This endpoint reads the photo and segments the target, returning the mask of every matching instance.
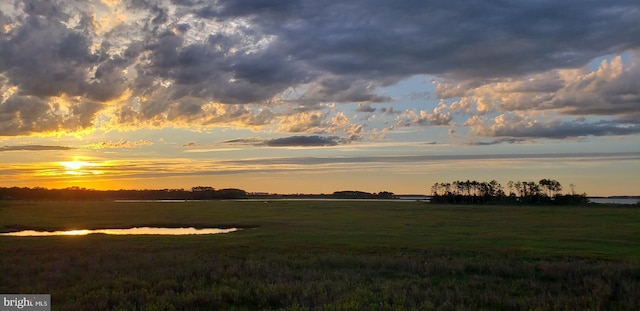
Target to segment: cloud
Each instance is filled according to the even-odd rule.
[[[371,112],[375,112],[376,110],[377,109],[372,107],[368,104],[361,104],[363,103],[359,104],[357,109],[356,110],[356,111],[361,112],[367,112],[367,113]]]
[[[281,116],[278,125],[279,132],[292,133],[327,134],[345,133],[351,135],[351,140],[356,140],[360,138],[363,131],[363,126],[359,124],[353,124],[351,119],[346,116],[343,112],[338,112],[334,113],[331,111],[324,112],[317,111],[309,112],[294,113]]]
[[[321,136],[293,136],[289,137],[279,138],[267,140],[264,143],[264,145],[272,147],[283,147],[300,146],[304,147],[313,146],[333,146],[338,145],[340,139],[336,136],[323,137]]]
[[[469,141],[461,143],[461,145],[478,146],[484,146],[502,144],[506,143],[507,144],[522,144],[531,143],[533,142],[529,139],[524,138],[520,138],[506,137],[508,138],[503,138],[495,139],[488,141]]]
[[[323,1],[199,0],[90,2],[17,0],[14,6],[0,13],[0,136],[28,135],[80,131],[98,126],[114,128],[208,127],[225,126],[258,129],[274,125],[283,133],[323,134],[346,130],[340,119],[323,112],[322,104],[359,103],[359,109],[371,110],[369,104],[394,101],[380,90],[416,75],[437,76],[436,97],[458,101],[450,111],[486,114],[527,109],[537,102],[537,109],[556,109],[567,115],[637,116],[638,80],[637,51],[640,47],[640,11],[636,1],[492,1],[476,5],[458,1]],[[592,75],[580,73],[572,77],[569,71],[584,68],[594,58],[633,52],[631,65],[616,60],[601,67],[602,71]],[[450,125],[450,114],[415,110],[414,124]],[[502,96],[485,89],[506,81]],[[306,108],[293,117],[292,108]]]
[[[235,145],[246,145],[259,146],[263,144],[265,140],[266,139],[256,138],[238,138],[240,139],[235,139],[227,140],[221,143],[222,144]]]
[[[65,150],[69,150],[76,149],[76,148],[64,146],[39,145],[19,145],[15,146],[6,146],[0,147],[0,152],[7,151],[46,151]]]
[[[106,142],[99,142],[84,146],[84,148],[91,149],[96,149],[119,148],[129,148],[127,149],[135,148],[143,146],[148,146],[153,145],[153,142],[146,140],[141,139],[141,140],[136,141],[122,140],[115,142],[110,141]]]
[[[640,124],[604,120],[593,122],[588,122],[584,119],[580,119],[572,121],[552,120],[544,122],[538,122],[529,118],[524,114],[502,114],[492,119],[476,116],[469,119],[465,124],[471,128],[473,134],[486,137],[510,137],[511,140],[521,138],[544,138],[555,139],[576,138],[590,136],[615,136],[634,135],[640,133]]]
[[[302,113],[296,114],[282,117],[279,124],[279,130],[285,132],[300,133],[298,132],[319,133],[323,133],[325,128],[322,120],[326,117],[320,112],[304,112]]]
[[[457,161],[461,162],[475,160],[511,160],[534,159],[579,159],[591,161],[609,161],[613,159],[624,160],[636,160],[640,159],[640,153],[636,152],[628,152],[624,153],[553,153],[531,154],[493,154],[457,155],[417,155],[395,156],[373,156],[351,157],[313,157],[267,158],[235,160],[222,161],[228,165],[247,166],[257,165],[261,167],[275,165],[299,165],[303,166],[316,165],[339,164],[351,164],[358,163],[362,164],[383,163],[417,163],[428,162]]]
[[[270,147],[310,147],[335,146],[345,142],[337,136],[322,136],[314,135],[308,136],[300,135],[298,136],[292,136],[279,138],[269,139],[250,138],[244,139],[236,139],[224,141],[223,144],[238,145],[265,146]]]
[[[557,110],[560,114],[585,116],[593,115],[635,118],[640,117],[637,107],[640,102],[640,52],[631,54],[628,66],[623,65],[622,57],[618,56],[609,60],[603,60],[595,70],[584,68],[568,70],[556,70],[480,85],[467,84],[468,88],[463,91],[455,91],[464,96],[451,104],[451,110],[472,114],[484,114],[498,111]],[[452,88],[446,84],[439,84],[437,88]],[[441,96],[449,96],[446,91],[441,91]],[[464,84],[456,86],[462,88]]]
[[[354,77],[345,76],[343,77],[329,75],[320,78],[312,83],[302,86],[304,93],[299,97],[293,100],[297,102],[311,104],[321,102],[334,102],[343,103],[356,102],[362,104],[388,102],[393,100],[390,97],[376,94],[377,87],[382,86],[382,82],[362,80]]]
[[[633,56],[630,66],[624,66],[622,59],[619,55],[610,61],[603,60],[598,69],[592,72],[581,72],[566,79],[566,86],[555,93],[550,105],[560,108],[562,113],[572,115],[599,115],[604,116],[608,115],[628,119],[640,119],[640,111],[637,107],[640,103],[640,49]]]
[[[396,77],[425,73],[442,74],[457,77],[494,77],[535,72],[560,67],[565,68],[583,65],[595,57],[638,46],[638,5],[630,1],[617,1],[613,3],[566,1],[561,3],[549,2],[493,2],[474,5],[457,1],[433,2],[390,3],[386,1],[361,1],[312,3],[308,1],[299,1],[294,5],[286,3],[280,14],[265,14],[257,10],[252,12],[248,4],[244,12],[266,31],[278,34],[281,42],[292,51],[298,51],[293,55],[317,68],[324,68],[334,74],[363,76],[390,82]],[[281,23],[273,22],[276,17]]]
[[[93,120],[103,105],[91,101],[87,101],[77,98],[69,98],[63,97],[52,100],[46,100],[33,96],[28,95],[24,96],[16,94],[12,94],[4,102],[0,104],[0,135],[5,136],[11,136],[26,135],[34,133],[47,132],[71,132],[81,130],[88,127],[92,124]]]
[[[449,111],[455,114],[468,116],[463,125],[469,127],[473,135],[483,137],[501,137],[494,142],[507,142],[511,139],[527,138],[570,139],[591,136],[615,136],[636,135],[640,133],[640,110],[637,109],[640,104],[640,52],[633,51],[623,57],[618,56],[603,60],[594,66],[575,69],[557,69],[515,78],[504,79],[486,84],[459,84],[455,92],[463,96],[449,104]],[[444,82],[440,95],[446,95],[452,86]]]
[[[393,109],[395,108],[391,107],[383,107],[379,109],[383,114],[390,115],[397,114],[401,112]]]
[[[422,110],[418,111],[412,110],[406,110],[396,117],[396,123],[387,129],[393,129],[401,127],[420,126],[443,126],[452,125],[454,119],[448,109],[449,108],[445,103],[441,102],[438,106],[434,108],[432,112]]]

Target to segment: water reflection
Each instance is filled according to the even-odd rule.
[[[123,229],[102,229],[90,230],[84,229],[80,230],[58,231],[51,232],[47,231],[24,230],[18,232],[0,233],[0,235],[7,236],[64,236],[85,235],[97,233],[115,235],[193,235],[212,234],[229,233],[239,230],[236,228],[221,229],[217,228],[209,228],[197,229],[193,227],[183,228],[142,227],[133,227],[135,228]]]

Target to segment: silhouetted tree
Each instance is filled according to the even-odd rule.
[[[492,204],[503,203],[542,204],[549,204],[553,203],[564,204],[581,204],[586,202],[582,197],[573,195],[569,197],[561,195],[562,187],[558,181],[550,179],[543,179],[537,183],[533,181],[509,181],[507,184],[509,188],[509,197],[505,194],[504,189],[501,184],[494,180],[488,182],[471,180],[461,181],[456,180],[451,183],[434,183],[431,188],[432,198],[431,202],[438,203]],[[512,192],[515,187],[516,193]],[[558,200],[559,196],[563,199]]]

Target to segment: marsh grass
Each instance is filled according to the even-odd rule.
[[[250,310],[273,309],[300,310],[376,310],[435,309],[446,310],[493,309],[516,310],[631,310],[640,308],[640,249],[634,239],[640,232],[640,211],[633,209],[431,206],[421,203],[365,202],[249,202],[216,201],[180,203],[113,203],[109,202],[77,203],[5,203],[0,209],[0,230],[9,231],[21,226],[51,230],[91,228],[122,228],[147,224],[256,227],[229,234],[200,236],[108,236],[99,234],[73,237],[0,237],[1,257],[0,293],[51,293],[55,309],[127,310]]]

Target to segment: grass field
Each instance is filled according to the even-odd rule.
[[[414,202],[282,201],[263,202],[221,201],[174,203],[52,202],[11,202],[0,202],[0,232],[27,228],[47,230],[122,228],[147,225],[160,226],[239,227],[246,229],[228,234],[200,236],[112,236],[102,235],[51,237],[0,237],[0,293],[51,293],[54,309],[120,310],[125,309],[156,310],[232,309],[241,310],[281,309],[294,310],[324,309],[379,310],[431,309],[446,310],[492,309],[530,310],[640,310],[640,208],[459,206],[443,206]]]

